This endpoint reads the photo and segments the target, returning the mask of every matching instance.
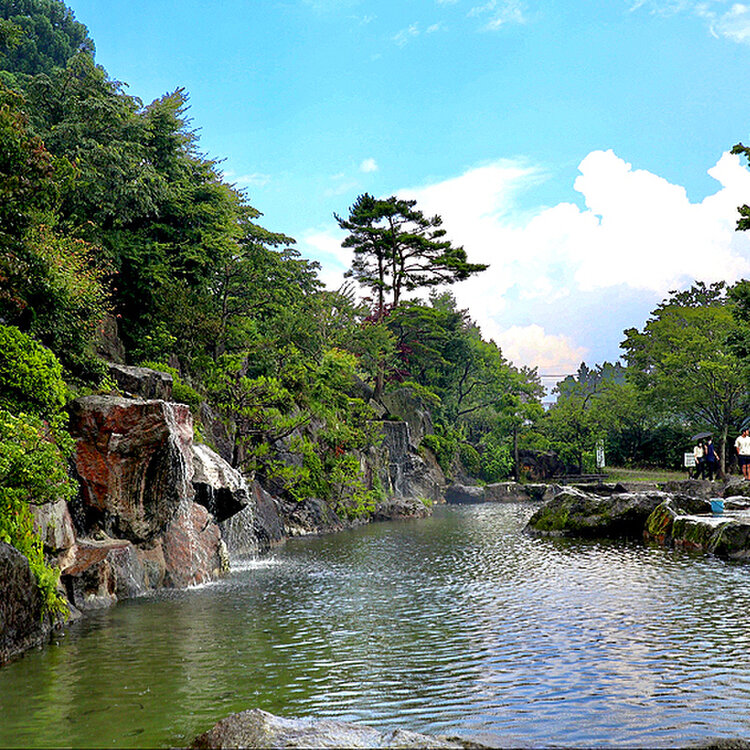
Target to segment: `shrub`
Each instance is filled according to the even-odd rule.
[[[55,355],[32,338],[15,327],[0,325],[0,407],[16,413],[27,412],[48,417],[60,411],[66,400],[67,388],[62,378],[62,367]]]
[[[67,459],[72,449],[72,440],[62,428],[63,415],[59,415],[49,423],[33,415],[22,414],[15,416],[4,410],[0,410],[0,540],[10,544],[27,557],[43,596],[46,610],[53,613],[65,611],[64,601],[57,593],[59,571],[46,563],[43,552],[43,542],[34,528],[31,505],[64,499],[69,500],[75,495],[75,489],[67,473]]]

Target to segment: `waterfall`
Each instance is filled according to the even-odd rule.
[[[238,557],[257,557],[259,550],[258,540],[255,528],[255,502],[250,502],[244,509],[220,523],[221,532],[232,562]]]

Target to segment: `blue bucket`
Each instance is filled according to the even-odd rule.
[[[720,498],[715,498],[710,500],[711,508],[713,515],[719,515],[723,514],[724,510],[724,500]]]

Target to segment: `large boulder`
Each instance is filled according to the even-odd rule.
[[[227,566],[220,530],[205,507],[189,500],[183,500],[162,537],[162,543],[165,566],[164,585],[168,587],[183,588],[208,582],[220,576]]]
[[[144,593],[149,587],[149,581],[144,567],[133,544],[126,540],[107,539],[79,541],[61,572],[61,580],[64,585],[69,599],[77,609],[83,611],[109,607],[121,599],[129,598]]]
[[[519,451],[519,462],[521,473],[534,482],[543,482],[548,480],[555,476],[567,474],[568,468],[566,465],[555,452],[551,451],[545,452],[527,449],[523,449]]]
[[[0,541],[0,666],[18,656],[28,649],[42,644],[48,639],[51,629],[50,619],[44,615],[42,596],[38,588],[36,579],[30,568],[27,558],[10,545]]]
[[[195,501],[207,508],[217,522],[222,522],[239,512],[249,504],[250,500],[248,486],[242,474],[205,444],[193,444],[194,475],[192,480],[195,491]]]
[[[403,520],[428,517],[432,511],[432,505],[416,498],[391,497],[379,503],[374,510],[372,517],[372,521],[386,521]]]
[[[190,747],[203,750],[211,748],[413,748],[463,748],[466,744],[439,737],[433,737],[401,729],[382,732],[369,726],[334,720],[305,718],[299,719],[277,717],[260,709],[253,709],[233,714],[217,723],[213,728],[195,739]],[[471,744],[477,748],[482,746]]]
[[[644,538],[649,541],[668,546],[677,547],[694,551],[712,553],[722,557],[745,560],[750,558],[750,515],[745,511],[726,512],[720,515],[703,514],[685,511],[678,499],[670,498],[658,506],[648,518],[644,531]]]
[[[680,494],[707,500],[722,494],[722,487],[717,483],[706,480],[692,479],[676,480],[670,481],[660,484],[660,489],[671,494]]]
[[[743,497],[750,498],[750,483],[741,478],[733,478],[728,481],[720,494],[723,498],[736,497]]]
[[[552,499],[544,503],[531,517],[525,530],[533,535],[546,536],[619,537],[641,537],[645,523],[650,515],[668,496],[663,492],[625,493],[598,495],[584,492],[576,488],[566,487]]]
[[[467,504],[480,503],[485,501],[485,494],[484,487],[480,486],[473,486],[454,483],[445,489],[445,501],[449,504]]]
[[[283,521],[280,514],[281,502],[265,490],[255,479],[250,485],[250,495],[251,501],[242,511],[221,523],[222,536],[226,543],[230,554],[249,555],[266,552],[270,549],[284,542],[286,537]]]
[[[127,539],[136,543],[150,540],[164,529],[183,500],[193,498],[192,418],[188,406],[162,401],[143,401],[110,396],[90,396],[76,399],[71,406],[71,433],[76,440],[74,459],[81,486],[82,513],[76,517],[85,528],[79,530],[79,534],[99,530],[114,538]]]
[[[286,499],[280,501],[281,511],[285,535],[290,537],[321,533],[328,533],[342,530],[348,526],[326,502],[318,498],[307,498],[298,502]]]
[[[109,373],[119,388],[128,394],[147,400],[163,400],[168,401],[172,399],[173,377],[168,373],[147,368],[114,363],[109,364]]]

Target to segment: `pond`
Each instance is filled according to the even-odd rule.
[[[326,717],[362,722],[383,729],[401,727],[432,734],[457,734],[502,747],[674,747],[720,738],[750,738],[750,566],[631,543],[532,539],[520,533],[534,507],[526,503],[439,507],[428,520],[375,524],[335,535],[292,540],[267,559],[237,561],[229,578],[191,591],[165,591],[96,613],[71,626],[50,645],[0,669],[0,747],[163,747],[183,745],[231,712],[257,707],[282,715]]]

